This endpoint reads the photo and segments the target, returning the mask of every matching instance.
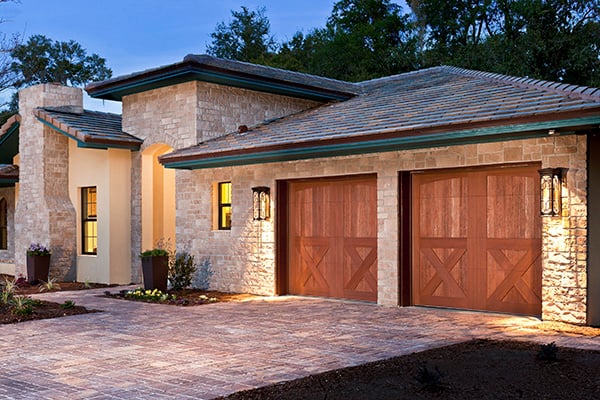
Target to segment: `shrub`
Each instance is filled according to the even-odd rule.
[[[5,282],[4,282],[2,291],[0,293],[0,302],[3,304],[9,304],[10,300],[13,298],[16,287],[16,285],[15,281],[11,280],[5,279]]]
[[[548,361],[557,361],[558,359],[557,354],[559,349],[556,345],[555,342],[553,342],[546,344],[542,344],[539,351],[537,355],[537,359],[539,360]]]
[[[171,284],[172,289],[176,290],[180,290],[190,286],[191,285],[193,276],[197,269],[195,265],[194,256],[186,252],[182,252],[177,254],[171,262],[170,261],[168,279]]]
[[[196,273],[193,278],[193,287],[202,290],[208,290],[210,286],[210,282],[212,277],[214,273],[209,259],[205,258],[201,263]]]
[[[16,296],[11,300],[12,308],[11,312],[15,315],[23,316],[33,314],[33,307],[34,303],[30,297],[24,296]]]
[[[52,278],[47,281],[42,281],[42,284],[40,285],[39,292],[56,290],[61,290],[61,286],[57,283],[57,279],[56,278]]]
[[[421,365],[418,370],[415,379],[422,385],[422,389],[434,392],[443,390],[445,386],[442,379],[443,379],[444,375],[436,366],[435,369],[431,369],[426,365]]]

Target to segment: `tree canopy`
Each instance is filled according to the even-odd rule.
[[[276,43],[270,33],[268,20],[264,7],[252,12],[243,6],[240,12],[232,12],[233,20],[227,25],[220,23],[209,47],[209,54],[226,58],[253,62],[350,81],[359,81],[442,64],[519,76],[523,76],[600,87],[600,0],[407,0],[411,13],[406,15],[399,5],[389,0],[340,0],[335,3],[325,27],[316,28],[306,33],[298,32],[288,42]],[[252,54],[241,49],[253,48]]]
[[[27,42],[16,46],[11,53],[13,60],[11,67],[12,72],[16,75],[15,88],[19,88],[36,84],[55,82],[72,86],[81,86],[91,81],[109,79],[113,73],[106,65],[106,60],[96,54],[87,55],[86,50],[78,43],[72,40],[67,42],[55,41],[43,35],[34,35],[29,38]]]
[[[240,11],[231,11],[233,19],[228,25],[222,22],[217,25],[215,32],[211,33],[212,40],[211,44],[207,47],[207,53],[217,57],[257,63],[265,62],[276,48],[274,40],[270,33],[270,23],[268,19],[265,15],[265,8],[259,8],[255,11],[251,11],[247,7],[242,6]]]

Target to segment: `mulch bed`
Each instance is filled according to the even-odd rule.
[[[236,393],[220,399],[234,400],[291,399],[445,399],[584,399],[600,398],[600,351],[559,348],[554,361],[538,357],[542,345],[526,342],[475,340],[459,344],[344,369],[331,371],[301,379]]]
[[[96,312],[98,310],[89,310],[82,306],[75,305],[69,308],[65,308],[57,303],[45,301],[40,301],[31,307],[33,310],[31,314],[27,315],[15,315],[7,305],[0,306],[0,324],[9,324],[22,322],[32,320],[36,320],[53,318]]]
[[[134,298],[126,295],[129,290],[122,290],[117,292],[105,291],[104,295],[107,297],[133,301],[139,301],[149,303],[154,303],[167,304],[179,306],[192,306],[206,304],[213,302],[236,302],[245,301],[261,297],[256,295],[237,293],[230,293],[215,291],[205,291],[197,289],[184,289],[182,290],[170,290],[166,293],[175,297],[164,301],[159,301]],[[217,299],[212,301],[209,299]]]

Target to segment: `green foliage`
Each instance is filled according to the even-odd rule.
[[[143,251],[140,255],[140,257],[145,257],[164,256],[169,256],[169,251],[165,249],[157,248],[152,249]]]
[[[600,86],[600,0],[407,0],[412,14],[406,16],[398,4],[389,0],[339,0],[334,5],[326,26],[295,34],[291,40],[276,44],[269,32],[269,24],[264,8],[253,12],[242,6],[241,12],[232,12],[233,21],[228,24],[220,23],[212,35],[213,41],[207,50],[209,54],[219,57],[251,62],[350,81],[360,81],[443,64],[473,69],[597,87]]]
[[[14,280],[5,279],[2,290],[0,293],[0,303],[6,305],[10,303],[10,302],[13,298],[16,287],[16,284]]]
[[[157,289],[149,290],[145,290],[141,288],[136,288],[138,289],[127,291],[125,294],[125,298],[136,300],[142,300],[154,302],[164,302],[170,300],[175,300],[176,296],[165,293]]]
[[[22,316],[31,315],[33,312],[33,306],[35,303],[30,297],[24,296],[15,296],[11,301],[12,308],[11,311],[14,315]]]
[[[106,60],[96,54],[88,55],[81,45],[73,40],[66,42],[55,41],[43,35],[32,35],[26,43],[17,45],[11,52],[12,61],[10,69],[17,77],[14,86],[19,88],[36,84],[57,82],[65,85],[80,86],[92,81],[108,79],[112,76],[112,71],[105,65]]]
[[[188,287],[191,285],[193,276],[197,269],[195,263],[194,256],[186,252],[182,252],[177,254],[170,262],[169,267],[168,279],[173,290],[180,290]]]
[[[163,239],[158,240],[154,248],[143,251],[140,255],[140,257],[168,256],[172,258],[172,253],[171,249],[173,247],[169,239]]]
[[[600,1],[542,0],[498,0],[494,1],[482,0],[471,2],[464,0],[413,0],[408,2],[416,17],[422,45],[421,54],[423,66],[449,64],[468,68],[555,81],[562,81],[581,85],[600,86]]]
[[[214,56],[221,58],[258,63],[265,62],[270,56],[275,49],[275,42],[273,38],[270,34],[270,23],[268,19],[265,15],[266,8],[259,8],[255,11],[250,11],[247,7],[242,6],[240,11],[230,11],[233,19],[228,25],[221,21],[216,27],[215,32],[211,33],[212,42],[207,47],[207,53]]]
[[[43,281],[40,285],[39,291],[41,292],[46,291],[61,290],[61,286],[57,283],[57,279],[56,278],[52,278],[47,281]]]
[[[71,309],[75,307],[75,302],[71,300],[67,300],[59,306],[64,309]]]
[[[557,355],[558,353],[559,348],[556,346],[555,342],[553,342],[546,344],[542,344],[539,351],[537,355],[537,359],[539,360],[548,361],[557,361],[558,359]]]

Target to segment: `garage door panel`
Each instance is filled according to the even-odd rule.
[[[343,278],[343,297],[371,301],[377,301],[377,240],[370,238],[344,238]]]
[[[329,274],[330,266],[333,263],[330,240],[321,238],[305,237],[296,239],[294,248],[295,252],[295,259],[298,267],[290,271],[290,289],[297,294],[304,294],[327,295],[331,290],[329,282],[330,280]]]
[[[295,294],[377,301],[377,182],[374,176],[362,176],[289,182],[288,233],[288,286],[290,293]]]
[[[539,315],[541,311],[541,221],[539,214],[539,180],[536,166],[524,167],[487,169],[413,174],[412,189],[413,300],[415,304],[442,306]]]
[[[419,214],[419,221],[422,237],[443,237],[448,238],[465,237],[467,228],[467,205],[465,199],[467,192],[466,179],[463,177],[456,177],[444,176],[434,179],[428,179],[426,176],[424,180],[419,186],[419,194],[421,211]],[[446,212],[449,210],[453,212]]]
[[[540,219],[536,218],[539,213],[539,190],[535,190],[540,178],[536,170],[527,175],[512,176],[505,173],[501,175],[492,175],[487,177],[487,237],[492,238],[537,238],[541,237]],[[528,223],[515,223],[515,221],[528,221]]]
[[[463,244],[461,247],[447,247],[441,248],[427,247],[421,246],[420,269],[418,279],[419,290],[417,292],[418,300],[415,302],[425,302],[429,304],[441,305],[446,299],[451,298],[454,305],[460,304],[462,305],[466,304],[467,294],[467,282],[466,278],[467,252],[463,240],[452,240],[458,245]]]

